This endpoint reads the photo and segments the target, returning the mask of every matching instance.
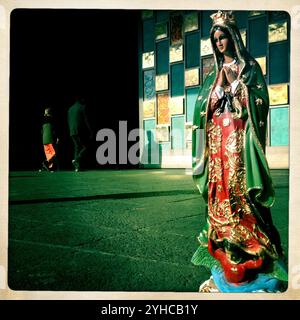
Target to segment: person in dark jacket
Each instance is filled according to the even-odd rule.
[[[69,132],[73,142],[74,150],[74,157],[72,163],[76,172],[80,171],[82,167],[82,160],[85,155],[87,150],[88,144],[92,136],[92,130],[87,117],[85,101],[81,98],[78,98],[73,105],[69,108],[68,113],[68,118]]]
[[[58,142],[59,139],[57,138],[53,122],[53,119],[52,112],[51,108],[47,107],[44,112],[43,122],[42,127],[42,141],[44,149],[44,151],[46,159],[42,163],[42,170],[50,171],[52,172],[58,168],[55,146]]]

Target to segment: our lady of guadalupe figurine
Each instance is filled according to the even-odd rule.
[[[245,48],[232,12],[219,11],[212,16],[213,23],[210,34],[215,63],[215,68],[206,78],[197,98],[195,107],[193,133],[193,179],[205,201],[207,210],[206,223],[198,238],[200,244],[191,261],[196,265],[210,266],[212,277],[200,286],[200,292],[282,292],[287,282],[287,274],[284,266],[281,262],[283,256],[279,235],[272,222],[270,210],[275,199],[271,176],[265,154],[265,146],[269,100],[267,88],[260,66]]]

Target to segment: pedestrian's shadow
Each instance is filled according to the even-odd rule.
[[[162,148],[161,144],[157,143],[156,139],[153,133],[153,130],[147,130],[146,132],[146,136],[144,140],[144,145],[141,156],[140,167],[143,168],[150,168],[152,169],[157,168],[161,168],[162,160]]]

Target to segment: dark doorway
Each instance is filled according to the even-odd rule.
[[[9,158],[10,170],[28,170],[37,169],[43,159],[43,151],[41,141],[41,122],[45,106],[50,106],[54,109],[60,141],[58,148],[60,167],[66,169],[71,168],[72,150],[72,143],[68,134],[67,119],[67,111],[76,95],[84,96],[91,121],[95,133],[102,128],[110,128],[118,132],[119,120],[128,120],[128,131],[134,128],[138,128],[139,123],[138,100],[138,25],[139,11],[133,10],[92,10],[38,9],[15,9],[11,15],[10,60],[10,127]],[[95,140],[89,154],[89,166],[96,168],[104,167],[97,164],[95,154],[97,144]]]

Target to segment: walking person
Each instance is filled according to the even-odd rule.
[[[42,133],[42,141],[45,155],[46,159],[42,162],[42,169],[39,170],[41,171],[43,170],[52,172],[58,169],[58,164],[56,152],[56,146],[59,141],[58,137],[57,136],[53,119],[53,115],[52,110],[50,107],[46,107],[44,111],[43,121],[41,133]]]
[[[68,123],[70,136],[72,140],[74,149],[74,155],[72,163],[76,172],[80,171],[82,169],[84,158],[86,154],[88,147],[89,142],[92,137],[92,130],[90,125],[88,119],[86,111],[86,106],[85,102],[83,98],[78,98],[73,105],[69,108],[68,113]]]

